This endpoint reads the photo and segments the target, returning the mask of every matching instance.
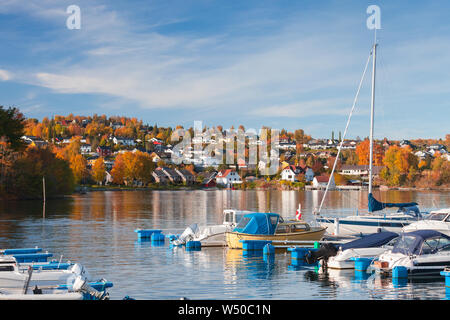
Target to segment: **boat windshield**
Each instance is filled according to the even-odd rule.
[[[441,221],[450,222],[450,216],[448,217],[446,217],[450,214],[443,212],[441,213],[434,213],[427,217],[427,220],[437,221]]]
[[[241,229],[245,228],[245,227],[251,219],[250,217],[242,217],[238,224],[237,224],[236,228]]]
[[[445,238],[441,237],[437,237],[435,238],[431,238],[424,241],[422,245],[421,254],[430,254],[434,253],[438,251],[442,251],[444,249],[445,251],[450,250],[450,239]]]
[[[416,243],[416,237],[412,236],[402,236],[404,237],[399,237],[399,238],[392,251],[394,253],[398,253],[409,254],[413,251],[415,243]]]

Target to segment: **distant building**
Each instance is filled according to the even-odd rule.
[[[214,187],[217,185],[215,180],[216,176],[218,173],[217,171],[207,172],[209,171],[205,171],[198,174],[203,178],[203,180],[201,184],[203,187]]]
[[[130,138],[122,137],[114,137],[113,140],[114,144],[118,144],[128,146],[135,146],[136,143],[135,143],[134,139]]]
[[[320,189],[325,188],[327,187],[330,177],[324,176],[315,176],[313,180],[313,187]],[[334,189],[335,187],[334,177],[331,177],[331,180],[329,189]]]
[[[112,153],[112,151],[110,147],[104,146],[98,146],[96,150],[98,155],[101,157],[106,157],[111,155]]]
[[[182,179],[182,181],[186,184],[194,184],[195,182],[195,177],[191,171],[184,169],[178,169],[176,168],[175,170]]]
[[[83,154],[87,154],[92,152],[92,146],[89,144],[84,144],[80,146],[80,153]]]
[[[340,170],[339,173],[343,175],[349,175],[368,176],[369,174],[369,165],[342,165]],[[379,175],[379,174],[383,168],[383,166],[373,166],[373,175],[375,176]]]
[[[230,187],[234,184],[238,184],[242,183],[242,181],[238,173],[237,172],[230,169],[228,169],[219,172],[216,177],[216,183],[223,186]]]

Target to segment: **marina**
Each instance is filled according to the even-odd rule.
[[[292,251],[276,249],[272,254],[264,254],[263,250],[247,251],[222,247],[203,247],[192,250],[186,246],[171,246],[168,236],[180,234],[189,224],[214,225],[222,223],[224,208],[245,208],[260,212],[279,212],[284,219],[294,219],[298,203],[302,203],[303,219],[312,224],[314,219],[312,212],[321,198],[318,191],[250,191],[224,190],[200,191],[182,191],[92,192],[53,201],[47,204],[47,214],[44,219],[41,210],[32,202],[9,202],[7,207],[1,207],[1,231],[0,248],[43,248],[38,253],[53,252],[51,259],[75,262],[84,265],[91,275],[104,278],[115,285],[107,290],[111,300],[121,300],[126,296],[136,299],[178,299],[185,297],[192,299],[287,299],[323,300],[433,299],[448,299],[449,295],[445,285],[445,276],[426,282],[407,281],[395,286],[392,279],[370,278],[370,274],[361,275],[352,270],[328,270],[324,273],[319,266],[300,265],[292,261]],[[421,203],[423,209],[450,206],[448,193],[438,192],[388,191],[383,196],[393,200],[405,200],[414,199]],[[348,199],[360,199],[359,191],[331,192],[326,207],[348,213],[351,207]],[[164,241],[139,240],[135,229],[154,229],[164,236]],[[303,247],[314,248],[313,242]],[[298,247],[295,243],[286,245]]]

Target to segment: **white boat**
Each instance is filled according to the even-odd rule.
[[[440,272],[444,270],[446,266],[450,266],[450,236],[444,234],[434,230],[417,230],[413,232],[403,233],[393,248],[382,254],[378,258],[368,269],[384,275],[391,275],[396,267],[403,267],[407,274],[405,274],[408,278],[429,277],[440,276]]]
[[[438,210],[434,211],[431,211],[429,215],[426,219],[416,222],[412,223],[408,225],[403,228],[403,232],[410,232],[416,230],[435,230],[444,234],[450,236],[450,208],[446,208]]]
[[[392,232],[379,232],[339,245],[329,243],[323,244],[321,246],[316,252],[312,251],[306,258],[308,263],[314,263],[319,260],[321,265],[331,269],[354,269],[355,263],[353,259],[356,258],[368,258],[373,259],[382,253],[392,248],[399,235],[399,234]]]
[[[375,233],[381,231],[387,231],[400,233],[407,226],[418,221],[422,221],[427,213],[421,212],[419,210],[415,205],[411,207],[405,207],[401,208],[396,212],[377,214],[370,213],[354,215],[342,217],[334,216],[326,216],[328,217],[320,216],[316,217],[316,222],[323,226],[326,226],[328,231],[337,236],[354,235],[362,235]]]
[[[90,280],[89,274],[83,266],[79,264],[70,265],[67,269],[61,269],[33,268],[33,264],[20,265],[13,256],[0,256],[0,288],[4,289],[11,288],[19,288],[23,287],[25,282],[30,276],[29,286],[46,286],[72,283],[78,276]]]
[[[324,203],[325,198],[330,187],[330,184],[333,179],[329,179],[326,189],[321,201],[320,206],[316,212],[316,222],[321,225],[327,227],[329,231],[334,229],[334,235],[345,235],[368,234],[383,230],[396,232],[400,232],[403,227],[422,218],[415,202],[403,203],[387,203],[379,202],[373,195],[373,143],[374,121],[375,95],[376,57],[377,48],[378,44],[375,40],[364,70],[353,104],[341,142],[330,176],[333,176],[347,131],[356,103],[371,57],[372,57],[371,115],[370,128],[370,145],[369,162],[368,207],[368,214],[360,214],[344,217],[320,216],[320,212]],[[392,208],[393,206],[401,209],[395,213],[383,212],[384,208]],[[381,211],[381,214],[374,214],[375,211]]]
[[[0,300],[109,300],[109,295],[105,290],[105,286],[100,291],[94,288],[89,284],[87,283],[85,278],[79,276],[74,280],[72,285],[68,286],[66,285],[44,286],[36,286],[33,288],[28,288],[28,284],[23,288],[0,288]],[[103,284],[107,284],[105,280]],[[106,287],[113,286],[111,284]]]
[[[244,215],[252,211],[229,209],[223,210],[223,223],[219,225],[203,226],[199,227],[196,223],[188,226],[178,238],[171,241],[172,245],[183,245],[190,241],[200,241],[202,246],[226,246],[226,232],[231,232],[236,226]]]

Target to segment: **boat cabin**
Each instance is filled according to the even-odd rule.
[[[236,226],[240,221],[245,214],[251,213],[251,211],[241,210],[229,209],[225,209],[223,212],[223,224]]]
[[[264,234],[266,235],[283,234],[309,231],[311,230],[310,225],[303,221],[294,220],[290,221],[284,221],[282,217],[278,214],[274,213],[249,213],[244,215],[233,231],[242,233],[251,234]]]
[[[291,233],[309,231],[310,227],[306,222],[302,221],[293,221],[281,222],[281,220],[277,227],[275,231],[275,234]]]
[[[435,221],[450,222],[450,209],[441,209],[443,210],[434,211],[430,212],[430,215],[425,219],[428,220]]]
[[[411,232],[402,234],[398,241],[392,250],[392,253],[400,253],[406,255],[415,255],[432,254],[438,252],[446,251],[450,252],[450,237],[437,231],[431,230],[418,230]]]

